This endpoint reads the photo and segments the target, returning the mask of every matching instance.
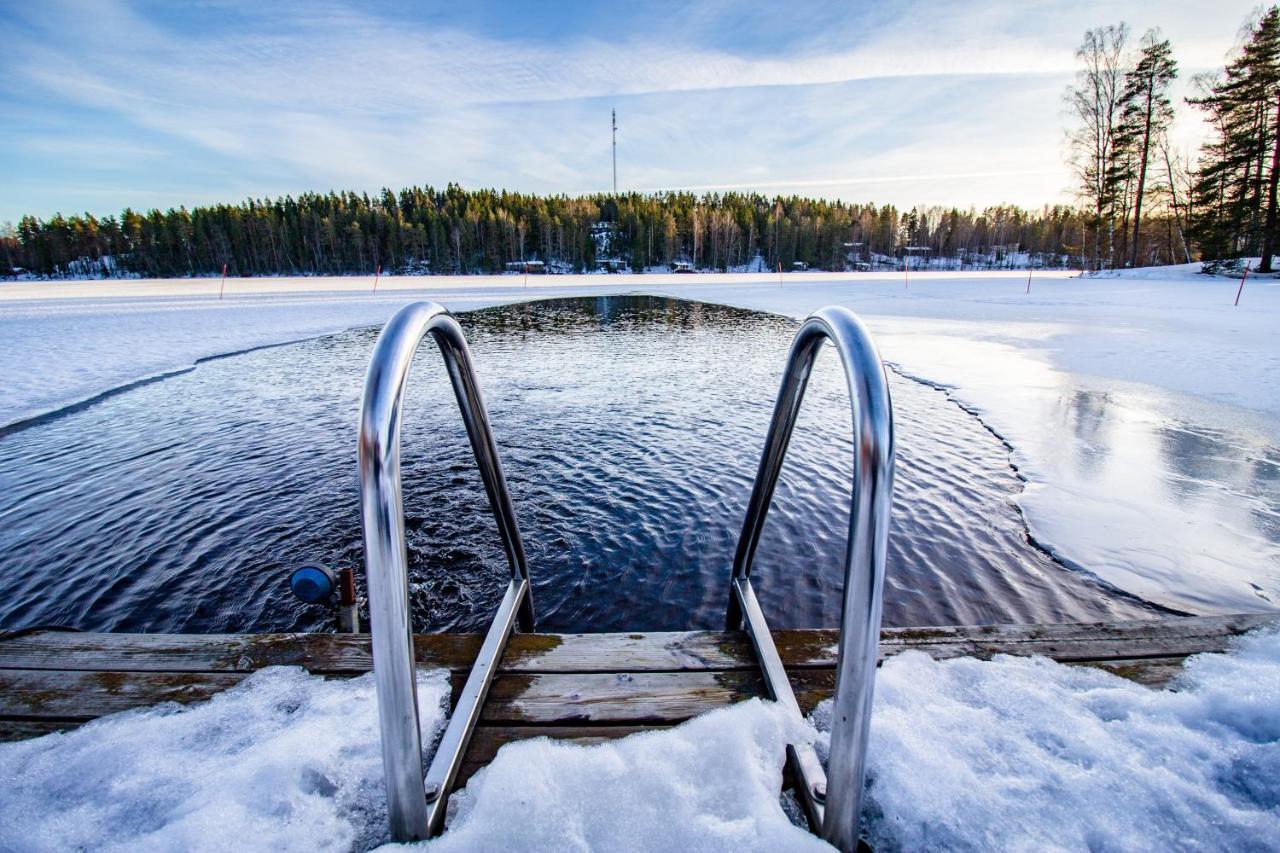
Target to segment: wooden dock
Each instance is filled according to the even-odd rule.
[[[762,694],[762,677],[744,633],[700,632],[514,635],[504,656],[461,771],[459,787],[506,742],[542,735],[587,743],[680,723],[698,714]],[[0,640],[0,740],[15,740],[72,728],[106,714],[169,701],[198,702],[237,684],[255,670],[272,665],[300,666],[325,677],[352,677],[371,670],[369,636],[325,634],[186,635],[74,633],[45,631]],[[1046,656],[1064,663],[1097,667],[1155,688],[1166,685],[1189,654],[1224,651],[1233,637],[1253,628],[1280,623],[1280,613],[1111,623],[886,629],[881,637],[881,658],[915,648],[937,658],[1005,654]],[[831,693],[834,683],[836,632],[828,630],[780,630],[773,635],[801,707],[806,712]],[[480,646],[480,635],[417,635],[416,650],[419,667],[450,669],[457,694]]]

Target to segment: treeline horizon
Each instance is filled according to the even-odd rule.
[[[913,267],[972,269],[1079,266],[1089,233],[1087,213],[1068,205],[1048,205],[1034,212],[1011,204],[976,208],[916,207],[903,212],[895,206],[801,197],[738,193],[695,195],[687,192],[600,194],[581,196],[527,194],[493,190],[465,190],[451,183],[442,191],[429,186],[377,193],[334,192],[145,212],[125,209],[120,216],[56,215],[44,220],[25,215],[11,232],[0,236],[0,271],[24,272],[40,277],[192,277],[216,275],[257,276],[384,274],[444,274],[497,273],[516,261],[540,261],[562,271],[590,271],[608,260],[637,272],[688,262],[698,269],[723,271],[750,266],[791,269],[797,263],[821,270],[900,268],[908,259]],[[1153,262],[1175,263],[1179,249],[1171,224],[1153,215],[1145,232]]]

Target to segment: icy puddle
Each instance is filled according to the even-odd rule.
[[[871,734],[865,831],[877,850],[1061,850],[1274,849],[1280,821],[1280,631],[1242,637],[1233,653],[1191,658],[1176,691],[1152,691],[1099,671],[1022,658],[934,661],[915,651],[894,657],[880,669]],[[107,717],[73,732],[0,746],[0,848],[7,851],[128,850],[348,851],[374,848],[387,841],[373,680],[327,681],[290,668],[274,668],[199,706],[165,706]],[[823,751],[825,735],[768,703],[753,700],[691,721],[675,729],[583,748],[541,739],[510,745],[458,795],[449,832],[425,848],[444,850],[635,851],[806,850],[825,846],[789,821],[779,801],[784,743],[815,738]],[[448,687],[442,672],[419,678],[424,732],[439,732]]]

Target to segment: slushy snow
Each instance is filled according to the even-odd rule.
[[[1057,850],[1278,849],[1280,823],[1280,630],[1243,637],[1231,653],[1195,656],[1173,690],[1153,691],[1101,671],[1061,665],[1042,658],[959,659],[937,662],[913,651],[891,658],[879,670],[871,731],[864,823],[876,850]],[[201,705],[160,707],[114,715],[72,732],[0,745],[0,849],[7,851],[363,850],[386,841],[385,806],[372,680],[325,680],[292,668],[272,668]],[[781,851],[830,849],[789,821],[779,801],[785,743],[815,740],[825,753],[828,706],[815,712],[817,729],[772,703],[752,700],[696,718],[679,727],[585,747],[539,739],[510,744],[456,796],[449,830],[435,842],[403,848],[448,851]],[[425,739],[440,729],[448,686],[443,672],[420,675],[419,692]]]
[[[386,801],[372,674],[352,680],[327,680],[293,667],[273,667],[256,672],[241,684],[203,703],[186,706],[170,704],[108,716],[71,732],[0,745],[0,848],[4,851],[226,851],[342,851],[367,849],[386,838]],[[418,691],[424,741],[442,730],[449,690],[446,672],[420,673]]]
[[[832,848],[789,821],[778,799],[787,741],[811,741],[816,733],[800,719],[776,704],[755,699],[696,718],[673,730],[639,734],[593,746],[582,746],[540,738],[504,746],[496,760],[474,777],[459,797],[459,809],[447,833],[426,848],[451,853],[470,851],[685,851],[699,853],[750,851],[818,851]],[[418,845],[388,846],[388,850],[415,849]]]
[[[1096,669],[1063,666],[1044,658],[1001,657],[989,663],[970,658],[936,661],[921,652],[906,652],[885,663],[877,680],[868,759],[868,794],[864,814],[872,845],[877,851],[914,850],[1277,850],[1280,844],[1280,634],[1273,630],[1242,638],[1233,654],[1206,654],[1190,658],[1175,690],[1153,691]],[[819,754],[825,758],[831,704],[829,700],[816,709]]]

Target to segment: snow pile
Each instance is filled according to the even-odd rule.
[[[1247,636],[1231,655],[1201,655],[1190,660],[1176,691],[1152,691],[1098,670],[1064,666],[1042,658],[960,659],[936,662],[918,651],[899,655],[882,666],[877,682],[868,765],[869,789],[864,815],[876,850],[1081,849],[1276,849],[1280,829],[1280,631]],[[820,730],[829,728],[830,702],[814,712]],[[820,754],[828,747],[825,733],[818,740]]]
[[[878,675],[864,822],[876,850],[1274,848],[1280,825],[1280,630],[1244,637],[1232,653],[1193,657],[1174,691],[1152,691],[1100,671],[1026,658],[933,660],[910,651],[887,661]],[[70,733],[0,746],[0,850],[365,850],[386,840],[385,803],[372,679],[325,680],[292,668],[272,668],[199,706],[167,706],[116,715]],[[449,832],[422,847],[442,851],[504,850],[761,851],[830,849],[788,820],[779,799],[785,743],[816,740],[825,754],[827,737],[775,704],[754,700],[705,715],[676,728],[585,747],[539,738],[509,745],[455,797]],[[443,672],[419,677],[424,733],[439,732],[448,686]],[[830,704],[814,712],[819,731],[828,728]]]
[[[324,680],[295,667],[263,669],[238,686],[202,704],[182,707],[173,704],[110,716],[75,731],[0,746],[0,851],[116,850],[183,850],[342,851],[366,848],[386,839],[385,793],[372,675],[352,680]],[[449,688],[444,672],[419,677],[419,697],[424,739],[441,727]]]
[[[459,808],[448,832],[428,847],[433,851],[778,851],[831,850],[826,844],[790,822],[778,800],[787,741],[811,740],[815,733],[796,716],[773,704],[753,700],[701,716],[673,730],[641,734],[593,746],[579,746],[542,738],[504,746],[494,762],[475,776],[457,799]]]

